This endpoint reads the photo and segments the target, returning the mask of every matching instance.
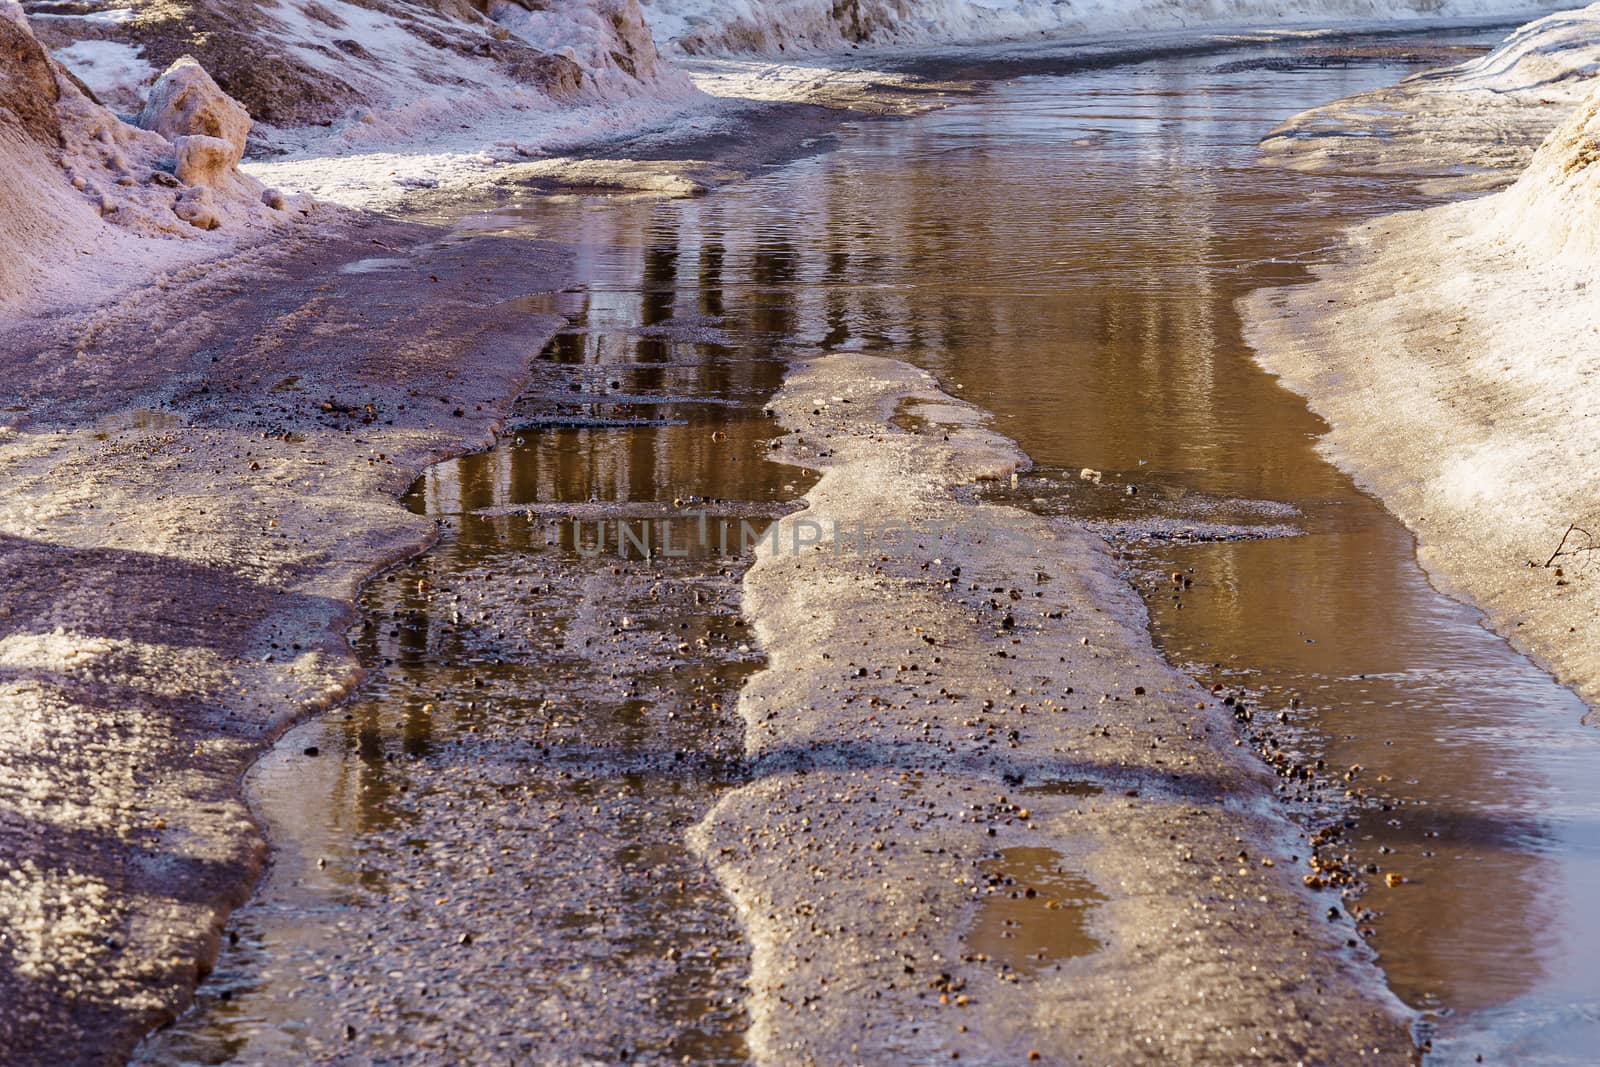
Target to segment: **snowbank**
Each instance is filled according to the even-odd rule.
[[[110,291],[178,265],[214,255],[250,236],[260,236],[299,217],[305,205],[290,205],[235,169],[250,120],[191,60],[166,73],[153,91],[145,130],[128,124],[97,104],[67,78],[30,31],[15,4],[4,3],[0,8],[0,168],[6,177],[6,195],[0,199],[0,311],[16,314],[47,307],[56,312],[102,298]]]
[[[109,103],[136,111],[154,70],[191,54],[263,125],[258,138],[266,149],[306,144],[306,133],[284,139],[277,131],[319,131],[336,145],[346,133],[355,141],[398,138],[456,127],[462,121],[504,111],[688,91],[683,75],[660,62],[636,0],[192,0],[180,6],[143,0],[83,0],[64,11],[46,0],[31,1],[37,29],[57,56]],[[116,17],[122,6],[130,6],[134,17]]]
[[[1522,26],[1493,51],[1464,63],[1417,74],[1394,86],[1359,94],[1297,114],[1269,133],[1262,143],[1264,160],[1294,169],[1359,174],[1403,174],[1413,176],[1429,192],[1487,191],[1505,185],[1528,164],[1541,140],[1588,93],[1592,76],[1600,69],[1600,3],[1548,16]]]
[[[1419,87],[1449,91],[1479,90],[1520,95],[1556,96],[1573,101],[1588,91],[1587,81],[1600,71],[1600,2],[1581,9],[1560,12],[1524,25],[1508,37],[1499,47],[1485,56],[1451,68],[1421,74],[1412,79]]]
[[[1527,170],[1510,189],[1480,206],[1485,237],[1535,260],[1561,260],[1585,280],[1600,272],[1600,166],[1600,89],[1593,89],[1571,117],[1551,134],[1535,154]]]
[[[1524,26],[1502,49],[1428,83],[1440,92],[1403,97],[1398,105],[1421,109],[1468,154],[1476,138],[1497,135],[1468,107],[1439,110],[1440,102],[1467,105],[1489,94],[1529,127],[1552,112],[1552,95],[1588,94],[1539,147],[1515,183],[1495,195],[1379,219],[1355,230],[1339,260],[1318,270],[1317,283],[1253,294],[1244,307],[1257,357],[1331,424],[1324,446],[1418,535],[1419,557],[1438,583],[1473,600],[1497,628],[1600,708],[1600,470],[1600,188],[1600,88],[1584,80],[1596,54],[1597,6]],[[1407,158],[1417,146],[1385,139],[1377,147]],[[1354,139],[1378,140],[1359,124],[1349,130]],[[1354,123],[1372,111],[1355,107],[1343,113]]]
[[[687,108],[706,103],[683,72],[660,57],[637,0],[189,0],[181,6],[149,0],[77,0],[68,7],[49,0],[27,0],[38,34],[87,89],[126,114],[142,109],[155,70],[190,54],[256,119],[249,156],[267,168],[266,181],[354,206],[383,207],[419,188],[460,184],[489,168],[663,124]]]
[[[724,102],[708,100],[674,59],[717,53],[760,57],[779,52],[849,52],[854,46],[921,46],[1095,32],[1178,30],[1189,25],[1503,14],[1519,5],[1500,0],[1172,0],[1152,5],[1118,0],[187,0],[180,5],[158,0],[26,0],[46,45],[95,93],[120,110],[138,111],[154,73],[189,53],[255,116],[250,168],[270,182],[356,207],[389,207],[419,188],[467,186],[503,164],[548,157],[683,120],[694,110],[709,118],[780,88],[784,102],[838,103],[832,84],[860,72],[806,70],[804,78],[776,77],[770,60],[749,58],[754,71],[698,70]]]
[[[1327,19],[1439,18],[1492,15],[1529,10],[1529,5],[1483,0],[1165,0],[1153,4],[1124,0],[646,0],[646,15],[658,41],[691,55],[785,51],[792,49],[831,51],[856,45],[930,45],[1036,37],[1042,34],[1178,29],[1199,24],[1254,23]]]

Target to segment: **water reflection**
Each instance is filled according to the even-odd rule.
[[[1128,547],[1164,648],[1207,680],[1249,686],[1283,722],[1251,733],[1336,768],[1362,768],[1348,789],[1359,808],[1347,835],[1356,863],[1375,866],[1372,891],[1357,902],[1397,992],[1412,1004],[1454,1013],[1438,1023],[1440,1054],[1455,1059],[1509,1047],[1550,1056],[1598,1031],[1590,1015],[1600,929],[1579,888],[1596,865],[1597,735],[1580,727],[1582,704],[1477,625],[1476,614],[1436,594],[1416,566],[1410,535],[1313,450],[1322,425],[1251,363],[1233,304],[1250,287],[1302,280],[1299,262],[1326,244],[1339,224],[1411,203],[1399,185],[1276,173],[1253,165],[1253,141],[1276,114],[1359,87],[1374,71],[1236,75],[1187,62],[1061,80],[1042,78],[1006,86],[1003,101],[961,106],[909,128],[865,129],[839,157],[814,163],[807,214],[817,228],[873,229],[841,283],[831,250],[816,249],[813,270],[828,281],[828,343],[867,345],[861,322],[895,354],[923,364],[997,416],[1043,468],[1016,495],[1024,503],[1118,527],[1147,521],[1150,500],[1269,500],[1288,503],[1304,536],[1180,545],[1144,539]],[[1103,472],[1104,485],[1068,484],[1083,466]],[[1167,574],[1193,570],[1193,585],[1174,592]],[[1333,818],[1341,809],[1321,799],[1307,807]]]
[[[1014,848],[1004,850],[985,866],[984,896],[974,926],[966,938],[966,950],[1019,977],[1030,977],[1096,951],[1101,945],[1087,929],[1091,908],[1106,898],[1086,879],[1064,868],[1064,856],[1049,848]]]
[[[404,501],[443,524],[437,548],[370,585],[353,642],[372,675],[352,705],[295,731],[251,774],[250,801],[272,828],[276,863],[259,896],[231,922],[231,943],[193,1011],[141,1049],[141,1062],[266,1062],[433,1057],[444,1062],[745,1062],[743,991],[749,960],[730,904],[684,835],[744,773],[734,697],[759,660],[737,611],[740,560],[724,553],[659,551],[662,531],[686,537],[695,509],[764,527],[808,484],[804,472],[769,461],[774,430],[762,407],[782,377],[787,313],[773,295],[784,276],[783,255],[760,255],[754,271],[771,282],[722,295],[721,253],[687,236],[658,231],[639,244],[603,225],[587,232],[588,286],[526,301],[530,314],[559,310],[572,321],[539,358],[508,433],[496,448],[431,468]],[[572,539],[583,518],[645,530],[650,545],[589,556]],[[537,224],[508,209],[492,225],[523,233]]]
[[[535,974],[568,951],[605,975],[633,974],[657,996],[635,1016],[676,1059],[735,1061],[739,938],[719,894],[681,849],[681,831],[740,770],[728,700],[751,661],[735,611],[737,567],[714,552],[676,560],[639,550],[588,560],[574,550],[573,524],[625,517],[688,536],[698,506],[759,517],[805,490],[798,472],[766,459],[773,430],[761,408],[791,358],[837,349],[871,350],[920,363],[995,416],[1041,465],[1018,489],[1018,502],[1127,532],[1126,556],[1165,650],[1209,682],[1249,688],[1258,710],[1246,734],[1335,771],[1323,789],[1285,782],[1310,817],[1343,819],[1353,863],[1377,866],[1372,893],[1358,902],[1397,993],[1415,1006],[1448,1008],[1438,1047],[1451,1058],[1557,1056],[1592,1043],[1600,922],[1582,902],[1600,856],[1596,734],[1579,728],[1582,707],[1423,580],[1407,532],[1314,451],[1320,423],[1252,364],[1233,304],[1250,287],[1304,280],[1302,267],[1347,221],[1416,202],[1399,184],[1283,173],[1256,167],[1253,142],[1289,112],[1396,80],[1406,66],[1390,51],[1338,68],[1304,62],[1304,49],[1262,49],[1258,67],[1198,57],[1016,81],[918,121],[861,125],[838,150],[698,201],[534,197],[487,212],[471,224],[572,243],[585,285],[529,304],[574,318],[538,362],[514,432],[497,448],[432,470],[407,503],[449,524],[440,549],[373,588],[358,645],[379,676],[349,716],[301,731],[259,773],[259,809],[295,834],[261,903],[241,914],[244,944],[214,986],[242,992],[165,1048],[204,1047],[212,1060],[282,1047],[299,990],[336,966],[320,929],[353,919],[338,910],[441,886],[407,865],[412,854],[471,857],[489,903],[540,886],[539,904],[512,925],[551,942],[504,949]],[[473,804],[545,828],[528,839],[545,871],[482,855]],[[601,1001],[556,982],[566,1018],[529,1013],[550,1034],[571,1034],[580,1018],[617,1054],[629,1035]],[[576,902],[547,872],[592,875],[615,906]],[[1063,955],[1083,930],[1029,916]],[[568,824],[549,822],[577,796],[594,802]]]
[[[1410,535],[1314,451],[1322,425],[1251,362],[1233,302],[1254,286],[1304,281],[1304,267],[1352,220],[1422,202],[1400,182],[1298,175],[1257,167],[1253,142],[1286,113],[1390,81],[1406,71],[1396,52],[1378,49],[1335,68],[1302,61],[1242,65],[1190,57],[1130,68],[1023,79],[914,123],[862,125],[834,153],[694,204],[633,207],[641,243],[717,248],[719,291],[743,289],[798,352],[867,349],[918,362],[995,415],[1041,466],[1016,494],[1022,503],[1130,531],[1127,555],[1167,652],[1209,681],[1249,687],[1262,708],[1250,736],[1340,772],[1318,792],[1296,785],[1308,818],[1341,818],[1347,800],[1357,808],[1344,838],[1357,866],[1375,865],[1370,894],[1349,906],[1361,913],[1397,992],[1416,1007],[1443,1008],[1438,1047],[1450,1059],[1512,1047],[1554,1050],[1586,1032],[1600,924],[1582,905],[1581,882],[1594,869],[1600,788],[1584,771],[1600,755],[1577,700],[1479,627],[1474,613],[1432,591],[1416,564]],[[1171,588],[1171,570],[1192,571],[1192,585]],[[1164,517],[1177,536],[1146,536]],[[1095,483],[1076,478],[1081,467],[1102,472]]]

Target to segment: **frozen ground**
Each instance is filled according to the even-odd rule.
[[[1600,101],[1587,78],[1599,53],[1592,32],[1600,7],[1590,7],[1525,27],[1499,52],[1427,83],[1429,95],[1410,93],[1395,105],[1420,100],[1427,124],[1464,149],[1491,133],[1477,108],[1437,109],[1436,100],[1471,100],[1493,83],[1503,123],[1531,135],[1544,132],[1556,100],[1565,101],[1565,117],[1509,188],[1491,196],[1377,220],[1356,230],[1335,262],[1318,269],[1316,283],[1257,294],[1246,306],[1259,359],[1330,421],[1327,449],[1356,473],[1419,535],[1419,555],[1435,580],[1482,606],[1493,626],[1548,665],[1593,705],[1600,699],[1600,537],[1600,391],[1594,355],[1600,345],[1595,232],[1600,189],[1594,164],[1600,157]],[[1395,150],[1403,165],[1416,167],[1429,138],[1399,138]],[[1386,165],[1382,140],[1362,164]],[[1516,154],[1493,157],[1507,166]]]
[[[514,299],[562,284],[566,260],[548,245],[488,237],[442,245],[429,229],[387,224],[339,240],[303,233],[164,276],[106,308],[0,328],[0,381],[8,404],[0,419],[0,676],[0,851],[7,871],[0,881],[0,1046],[12,1064],[120,1063],[143,1032],[182,1009],[227,913],[243,901],[264,858],[263,840],[237,792],[244,768],[285,725],[345,696],[360,676],[344,634],[358,587],[376,569],[428,545],[434,526],[395,503],[418,470],[447,454],[487,443],[558,317],[526,313]]]

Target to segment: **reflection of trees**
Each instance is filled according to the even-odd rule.
[[[582,392],[582,414],[596,417],[683,420],[685,425],[609,429],[535,429],[522,433],[523,446],[506,443],[494,451],[466,457],[430,471],[421,497],[431,509],[452,513],[521,502],[650,501],[694,494],[769,501],[797,472],[765,461],[761,444],[770,431],[759,417],[759,407],[781,381],[779,354],[797,324],[793,295],[798,251],[780,240],[743,247],[734,258],[736,281],[729,282],[729,253],[717,231],[702,236],[696,213],[662,207],[639,222],[643,245],[619,241],[608,256],[592,255],[595,274],[573,327],[553,340],[541,359],[571,369]],[[727,346],[699,339],[692,329],[681,338],[669,326],[680,315],[727,313],[726,329],[739,343]],[[478,533],[521,540],[544,536],[541,524],[464,524],[462,534],[468,541]],[[521,405],[524,415],[568,410],[572,385],[559,383]],[[684,403],[634,404],[605,400],[608,392],[684,398]],[[710,406],[688,402],[699,397],[748,399],[749,407]]]

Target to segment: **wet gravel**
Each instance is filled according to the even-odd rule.
[[[369,675],[356,701],[292,732],[252,771],[248,795],[274,846],[273,868],[255,899],[232,917],[223,954],[192,1011],[143,1045],[138,1063],[381,1062],[747,1063],[745,991],[751,960],[733,905],[686,837],[723,792],[750,779],[734,704],[744,679],[763,663],[738,609],[744,562],[706,534],[745,522],[760,530],[809,482],[802,472],[766,462],[774,430],[762,407],[781,377],[780,337],[747,328],[737,351],[693,314],[676,330],[659,296],[621,313],[579,291],[533,301],[532,313],[558,307],[573,320],[540,354],[495,450],[440,464],[414,486],[405,504],[439,525],[437,546],[368,585],[351,641]]]
[[[284,1042],[306,1059],[373,1063],[400,1056],[446,1062],[539,1059],[611,1063],[640,1058],[742,1063],[744,1014],[739,993],[749,966],[730,907],[703,865],[683,845],[684,831],[743,769],[729,698],[756,660],[742,645],[731,571],[643,562],[589,566],[569,551],[534,553],[468,546],[453,532],[433,554],[387,575],[368,591],[357,646],[374,671],[359,702],[297,732],[257,773],[254,794],[271,822],[294,811],[313,761],[338,763],[348,839],[322,841],[281,861],[261,898],[237,915],[241,944],[202,992],[202,1009],[146,1047],[145,1062],[255,1060]],[[298,1017],[286,1032],[256,1029],[255,1001],[291,999]],[[297,925],[308,920],[327,924],[309,937]],[[481,528],[525,520],[473,520]],[[242,1053],[227,1039],[248,1032]]]

